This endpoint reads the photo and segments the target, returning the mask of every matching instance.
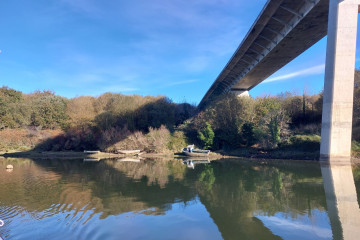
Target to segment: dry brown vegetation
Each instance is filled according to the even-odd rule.
[[[175,128],[195,113],[195,107],[187,103],[179,104],[174,103],[169,99],[163,96],[152,96],[126,95],[111,93],[106,93],[98,97],[84,96],[68,99],[56,95],[50,91],[37,92],[26,94],[3,86],[0,90],[0,131],[3,136],[1,148],[5,150],[16,149],[28,149],[35,148],[41,150],[50,150],[54,151],[67,150],[74,150],[97,149],[108,151],[113,151],[117,149],[140,149],[152,152],[166,152],[183,147],[175,144],[186,144],[185,135],[176,133]],[[19,134],[15,140],[12,135],[15,129],[25,134]],[[58,131],[49,137],[44,137],[50,129]],[[24,132],[30,132],[31,137]],[[178,136],[183,139],[175,140]]]
[[[59,129],[53,130],[49,129],[45,130],[40,130],[33,128],[29,128],[27,129],[5,129],[0,131],[0,151],[17,150],[21,151],[22,150],[29,150],[49,139],[52,139],[64,133]]]

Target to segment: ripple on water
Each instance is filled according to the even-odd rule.
[[[4,221],[13,219],[14,218],[20,215],[23,210],[21,207],[15,206],[1,206],[0,209],[0,219],[4,220]]]
[[[63,239],[64,235],[69,237],[66,239],[100,239],[93,237],[98,234],[94,226],[94,222],[87,222],[94,220],[93,217],[96,215],[95,219],[97,219],[99,214],[96,214],[92,211],[85,211],[82,209],[78,211],[73,210],[69,211],[59,212],[55,214],[33,213],[17,207],[1,207],[0,212],[0,219],[3,219],[5,223],[4,227],[0,228],[0,236],[5,237],[6,240],[19,239],[50,239],[54,240],[59,239]]]

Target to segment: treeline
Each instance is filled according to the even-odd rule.
[[[166,132],[169,138],[174,135],[179,136],[173,129],[195,114],[195,106],[187,103],[176,104],[164,96],[151,96],[127,95],[111,93],[106,93],[98,97],[83,96],[69,99],[56,95],[51,91],[37,91],[29,95],[3,86],[0,90],[0,129],[29,129],[29,135],[40,134],[40,130],[49,129],[62,129],[63,133],[40,144],[36,147],[45,150],[79,150],[99,148],[104,150],[116,143],[127,138],[135,133],[141,138],[145,145],[156,145],[157,140],[153,135],[159,132]],[[168,146],[164,143],[161,147],[162,150]]]
[[[52,129],[65,127],[69,119],[68,115],[66,113],[66,107],[67,101],[64,97],[56,96],[52,91],[42,91],[44,92],[37,91],[31,94],[24,94],[19,91],[5,87],[0,88],[0,129],[9,128],[19,128],[27,126],[34,126]]]
[[[246,97],[238,97],[231,93],[221,96],[204,110],[200,113],[188,124],[184,128],[192,139],[198,139],[197,144],[208,148],[228,150],[244,147],[256,146],[260,148],[275,148],[281,145],[285,145],[298,140],[295,136],[308,135],[320,135],[321,126],[322,94],[310,95],[295,95],[287,92],[277,96],[267,96],[254,98]],[[210,141],[211,136],[214,140]],[[315,140],[317,143],[317,136]]]
[[[66,130],[70,127],[81,125],[96,125],[102,130],[117,126],[126,126],[130,131],[139,130],[147,131],[149,127],[159,128],[162,124],[170,128],[182,123],[186,119],[193,115],[195,107],[186,103],[180,104],[176,104],[166,97],[160,96],[155,97],[149,96],[144,97],[137,95],[126,95],[111,93],[106,93],[98,97],[83,96],[69,99],[56,95],[51,91],[37,91],[30,94],[26,94],[3,86],[0,90],[0,129],[9,128],[19,128],[31,126],[47,129],[62,129]]]
[[[275,96],[266,96],[254,98],[242,97],[240,98],[230,93],[221,96],[210,104],[205,110],[200,113],[190,122],[183,128],[194,142],[196,139],[198,145],[215,150],[229,150],[253,146],[259,149],[273,149],[277,148],[304,151],[318,151],[320,146],[320,140],[322,113],[323,93],[311,95],[304,93],[302,95],[286,92]],[[360,141],[360,70],[355,70],[354,100],[353,123],[353,140]],[[360,144],[357,144],[358,151],[360,149]]]
[[[46,150],[73,150],[96,149],[111,151],[118,149],[140,149],[152,152],[178,151],[189,143],[204,148],[227,151],[235,149],[253,148],[260,149],[294,149],[302,151],[319,151],[322,110],[322,93],[311,95],[305,93],[300,95],[288,92],[275,96],[266,96],[254,98],[246,97],[238,97],[230,93],[221,96],[204,110],[196,113],[196,106],[186,103],[177,104],[163,96],[152,96],[126,95],[111,93],[106,93],[98,97],[83,96],[69,99],[57,95],[51,91],[37,91],[29,95],[3,86],[0,90],[0,130],[0,134],[3,143],[10,129],[27,129],[29,138],[37,138],[42,141],[35,142],[37,149]],[[360,71],[356,70],[355,75],[354,108],[353,123],[353,139],[360,141]],[[41,131],[50,129],[58,130],[55,138],[53,133],[47,138]]]
[[[306,147],[303,140],[298,136],[309,135],[314,135],[309,141],[316,141],[315,149],[318,145],[321,125],[322,94],[300,95],[285,93],[278,96],[269,96],[254,98],[240,98],[230,93],[221,96],[203,111],[196,114],[196,107],[187,103],[177,104],[162,96],[154,97],[150,96],[126,95],[111,93],[106,93],[98,97],[85,96],[68,99],[57,95],[50,91],[37,91],[30,94],[26,94],[3,86],[0,90],[0,129],[28,129],[31,137],[47,139],[38,143],[36,148],[42,150],[74,150],[97,149],[105,151],[113,151],[117,149],[140,149],[152,152],[178,151],[189,143],[194,143],[200,147],[215,150],[228,150],[253,146],[260,148],[273,148],[286,145],[299,141]],[[41,132],[48,129],[63,130],[56,137],[52,134],[50,139],[44,138]]]

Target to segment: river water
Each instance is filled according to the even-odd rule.
[[[60,160],[0,159],[0,217],[4,222],[4,226],[0,228],[0,237],[6,240],[15,239],[152,239],[292,239],[358,239],[360,224],[359,200],[360,182],[360,168],[353,166],[322,166],[318,163],[312,162],[293,161],[275,162],[236,160],[188,162],[184,165],[182,160],[143,160],[139,161],[103,160],[96,162],[77,160]],[[15,166],[12,171],[5,169],[7,164]]]

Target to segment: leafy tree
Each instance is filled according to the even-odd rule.
[[[214,131],[213,131],[211,126],[210,123],[206,122],[206,127],[199,131],[198,133],[198,137],[202,142],[205,149],[208,149],[212,147],[214,138],[215,136]]]
[[[96,114],[94,104],[96,98],[94,97],[86,96],[82,96],[80,97],[72,98],[67,102],[67,106],[66,111],[67,114],[71,120],[71,126],[76,126],[81,125],[85,126],[87,125],[91,125],[91,121],[92,122],[96,116]]]
[[[250,98],[240,98],[233,94],[229,93],[218,97],[208,108],[197,116],[194,120],[193,128],[196,129],[196,132],[204,126],[206,122],[210,122],[215,134],[213,149],[230,149],[240,147],[242,142],[241,126],[246,122],[253,122],[254,118],[254,99]]]
[[[258,126],[262,128],[268,132],[268,145],[272,147],[277,145],[281,139],[281,135],[284,136],[288,133],[287,130],[287,126],[288,116],[285,111],[281,103],[280,99],[273,97],[266,97],[259,99],[256,104],[256,113],[258,124]]]
[[[69,118],[66,112],[67,105],[65,97],[56,96],[53,92],[47,91],[43,92],[36,92],[34,98],[33,103],[33,107],[31,117],[31,124],[35,126],[40,126],[44,128],[54,129],[57,128],[66,128]]]
[[[255,136],[254,129],[254,123],[248,122],[244,124],[243,123],[241,134],[242,132],[242,136],[245,141],[246,146],[251,146],[256,143],[257,140]]]
[[[271,140],[274,145],[277,145],[280,141],[280,130],[279,125],[278,116],[273,116],[275,117],[271,117],[270,122],[268,124],[269,131],[271,135]]]
[[[7,87],[2,87],[0,90],[0,128],[16,128],[21,127],[28,124],[29,120],[29,108],[25,101],[21,92],[11,89]]]

